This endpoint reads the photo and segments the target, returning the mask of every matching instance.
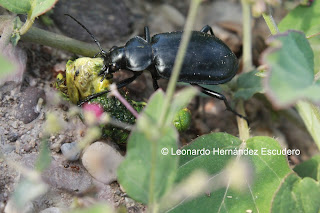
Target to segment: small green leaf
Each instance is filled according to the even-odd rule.
[[[112,213],[114,212],[108,205],[104,204],[100,203],[102,204],[96,204],[87,208],[83,209],[76,209],[68,213]]]
[[[28,12],[31,8],[30,0],[0,0],[0,5],[10,11],[17,14],[27,14]]]
[[[35,166],[36,170],[40,172],[44,171],[47,167],[48,168],[51,162],[51,157],[50,150],[48,146],[48,143],[46,139],[43,139],[40,146],[40,152],[37,159]]]
[[[269,212],[271,208],[271,202],[274,194],[285,177],[291,172],[285,155],[268,154],[268,151],[280,152],[281,148],[276,140],[268,137],[257,137],[251,138],[244,144],[236,137],[223,133],[214,133],[202,136],[198,138],[191,144],[182,149],[193,150],[201,149],[212,150],[210,155],[180,155],[178,172],[176,181],[179,183],[195,171],[200,169],[206,172],[210,175],[209,181],[213,181],[214,189],[208,188],[207,193],[192,200],[186,198],[173,207],[171,207],[169,212],[227,212],[231,213],[248,212]],[[252,169],[241,171],[245,174],[234,179],[228,176],[226,168],[231,162],[236,162],[239,160],[246,162]],[[217,154],[228,150],[232,151],[241,149],[239,148],[243,146],[243,150],[247,150],[247,154],[240,156],[228,154]],[[239,191],[232,187],[239,181],[243,181],[246,190]],[[219,177],[224,182],[219,181]]]
[[[320,155],[317,155],[315,156],[309,160],[302,163],[296,166],[295,166],[294,170],[301,178],[308,177],[312,178],[317,181],[319,181],[320,179]]]
[[[303,33],[295,31],[287,31],[286,33],[277,35],[270,38],[269,42],[271,45],[263,56],[263,60],[268,64],[268,75],[265,79],[265,85],[266,93],[276,107],[283,108],[295,103],[299,99],[308,99],[314,101],[320,101],[320,86],[314,83],[314,79],[313,52],[308,41]]]
[[[19,31],[22,25],[22,23],[19,17],[18,16],[14,19],[13,24],[13,32],[11,36],[10,40],[14,47],[15,46],[16,46],[21,37]]]
[[[19,210],[22,210],[25,205],[29,202],[42,195],[48,190],[48,186],[44,183],[40,181],[33,181],[29,179],[25,179],[21,181],[15,189],[15,191],[13,195],[13,199],[16,206]]]
[[[32,12],[30,18],[33,19],[45,13],[51,9],[52,9],[54,5],[55,5],[58,0],[34,0],[32,7]]]
[[[320,187],[319,183],[312,179],[307,177],[302,179],[297,176],[297,175],[293,173],[288,175],[283,183],[281,183],[281,186],[275,196],[272,204],[272,208],[271,212],[277,213],[286,212],[298,212],[315,213],[319,213],[320,207],[319,196],[320,198]]]
[[[278,27],[281,32],[285,32],[286,30],[293,29],[297,30],[302,31],[308,36],[315,34],[320,32],[320,21],[319,23],[320,15],[320,1],[314,1],[310,7],[303,6],[299,6],[294,9],[279,23]],[[320,43],[319,36],[309,39],[310,44],[314,52],[315,58],[314,57],[315,69],[316,74],[320,69]]]
[[[174,95],[172,103],[170,104],[170,108],[168,117],[167,118],[167,125],[172,122],[177,113],[188,105],[192,99],[196,94],[197,93],[197,89],[193,87],[188,87],[180,91]]]
[[[253,71],[241,74],[237,80],[237,90],[234,95],[234,98],[239,99],[247,100],[253,96],[254,94],[262,92],[263,88],[262,87],[262,82],[261,77],[260,77],[256,75],[260,72],[256,70]]]
[[[305,101],[299,101],[296,106],[298,111],[304,122],[310,134],[313,138],[319,149],[320,149],[320,130],[319,132],[320,126],[320,110],[319,106],[317,106],[309,102]]]
[[[127,147],[127,156],[118,169],[118,178],[119,182],[128,194],[132,198],[146,204],[153,204],[158,201],[167,191],[172,186],[176,172],[177,166],[177,157],[173,155],[170,155],[171,150],[175,151],[177,148],[177,133],[175,129],[171,124],[162,128],[157,127],[157,118],[161,112],[164,99],[164,93],[159,89],[151,98],[143,114],[142,113],[137,121],[137,128],[131,132]]]

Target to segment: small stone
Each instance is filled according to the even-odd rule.
[[[78,146],[78,144],[77,142],[74,142],[70,143],[64,143],[61,147],[61,149],[62,153],[67,160],[71,161],[75,161],[79,159],[81,152],[81,151]]]
[[[62,189],[65,191],[70,191],[80,193],[87,191],[88,189],[92,187],[92,178],[81,164],[77,162],[73,162],[72,164],[75,169],[73,169],[70,165],[69,169],[62,166],[65,161],[64,157],[60,155],[55,155],[52,159],[50,166],[42,173],[42,177],[45,182],[53,189]],[[35,163],[38,157],[37,153],[33,153],[29,154],[22,155],[23,159],[21,160],[26,167],[30,168],[34,168]]]
[[[32,122],[32,121],[38,117],[39,113],[38,109],[37,111],[37,107],[40,97],[45,103],[45,92],[42,90],[38,88],[34,87],[28,87],[21,95],[20,104],[19,104],[17,109],[16,110],[16,115],[17,119],[21,120],[25,124]]]
[[[20,151],[21,146],[20,148],[21,144],[19,140],[17,140],[15,144],[15,151],[18,155]]]
[[[28,202],[23,208],[22,210],[18,211],[18,208],[17,210],[16,205],[12,199],[10,199],[6,206],[4,210],[5,213],[31,213],[36,212],[34,205],[32,202]]]
[[[6,144],[2,147],[2,151],[5,153],[9,153],[15,150],[15,146],[10,144]]]
[[[29,143],[30,147],[34,148],[36,144],[35,140],[31,140]]]
[[[10,132],[7,138],[10,142],[14,142],[21,136],[19,134],[14,132]]]
[[[103,183],[108,184],[116,180],[116,174],[119,164],[123,161],[124,157],[113,147],[103,142],[95,142],[85,149],[84,153],[82,157],[82,162],[84,166],[92,176]]]
[[[39,212],[42,213],[62,213],[61,209],[56,207],[52,207],[45,209]]]
[[[57,153],[60,152],[61,148],[61,143],[53,143],[50,147],[50,149]]]
[[[131,198],[125,197],[126,207],[128,208],[134,206],[135,203]]]
[[[11,125],[14,129],[18,128],[18,123],[19,122],[15,121],[11,123]]]

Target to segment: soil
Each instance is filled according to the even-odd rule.
[[[72,54],[41,45],[20,42],[19,46],[27,53],[27,67],[21,85],[14,82],[6,82],[0,89],[0,145],[5,158],[29,168],[33,167],[40,145],[47,113],[54,112],[66,120],[68,109],[73,107],[70,103],[57,101],[57,95],[53,87],[54,80],[57,73],[65,70],[65,64]],[[177,1],[165,0],[161,1],[131,0],[116,1],[96,0],[89,3],[85,1],[59,1],[52,15],[55,25],[49,27],[38,25],[51,31],[63,33],[71,37],[91,42],[90,38],[83,29],[61,14],[68,13],[76,17],[93,32],[107,50],[115,45],[123,45],[127,40],[135,35],[143,35],[143,26],[150,26],[151,35],[156,33],[174,30],[181,30],[188,10],[189,1]],[[74,118],[65,130],[56,135],[52,135],[49,141],[53,160],[48,172],[43,174],[43,178],[50,186],[50,190],[44,197],[33,202],[31,210],[25,212],[39,212],[50,207],[57,207],[61,208],[69,206],[76,194],[84,205],[91,202],[89,196],[93,185],[97,195],[96,200],[107,200],[113,207],[125,206],[129,212],[143,212],[145,207],[129,198],[116,181],[108,185],[100,183],[91,177],[79,161],[73,162],[67,162],[63,159],[60,148],[62,144],[79,140],[86,128],[79,118]],[[292,165],[308,159],[317,152],[316,146],[299,119],[293,122],[289,119],[296,116],[296,112],[292,110],[292,114],[273,110],[269,102],[263,97],[258,95],[246,102],[245,106],[250,122],[251,135],[265,135],[277,138],[284,147],[301,150],[301,155],[289,159]],[[203,96],[199,96],[193,100],[189,107],[192,113],[192,123],[190,129],[180,135],[180,145],[185,145],[200,135],[212,132],[225,132],[237,136],[238,130],[235,116],[231,113],[224,110],[224,104],[220,101]],[[216,35],[224,40],[241,59],[241,6],[239,2],[229,1],[206,1],[200,9],[195,29],[200,29],[207,24],[211,25]],[[20,178],[20,174],[0,158],[0,212],[3,211]],[[153,91],[151,77],[147,72],[126,88],[130,97],[136,101],[147,100]],[[255,64],[259,63],[259,56],[265,47],[264,40],[269,34],[266,27],[262,21],[257,19],[253,28],[254,38]],[[119,80],[127,77],[128,73],[121,71],[114,77]],[[159,84],[161,88],[165,89],[167,85],[167,80],[160,80]],[[213,12],[222,7],[226,12]]]

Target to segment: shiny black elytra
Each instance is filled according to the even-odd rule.
[[[104,58],[104,67],[99,74],[105,76],[102,78],[112,78],[112,73],[116,72],[121,69],[130,70],[133,74],[133,76],[118,83],[116,87],[121,88],[129,84],[142,74],[144,70],[150,71],[153,81],[153,86],[156,91],[159,87],[157,81],[159,78],[169,79],[171,75],[175,60],[181,40],[183,32],[172,32],[157,34],[150,38],[149,28],[145,26],[145,38],[137,36],[131,39],[122,47],[113,47],[107,52],[103,50],[100,44],[90,31],[82,24],[70,15],[66,14],[84,28],[90,35],[98,46],[101,52],[97,54]],[[227,110],[242,118],[247,118],[232,109],[224,95],[200,86],[199,84],[215,85],[225,83],[231,80],[235,75],[238,69],[238,60],[228,46],[215,36],[211,27],[207,25],[199,31],[193,31],[190,39],[181,70],[178,81],[188,83],[199,88],[201,92],[224,101]],[[108,90],[88,96],[88,97],[78,103],[80,105],[94,98],[109,92]]]

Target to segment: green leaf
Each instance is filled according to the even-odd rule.
[[[197,93],[197,89],[193,87],[188,87],[178,92],[174,95],[172,103],[170,105],[169,116],[168,114],[167,121],[167,125],[172,122],[177,113],[188,105],[192,99],[196,94]]]
[[[320,207],[319,196],[320,198],[320,187],[319,183],[312,179],[307,177],[302,179],[295,174],[290,174],[281,185],[279,189],[274,198],[272,206],[272,212],[276,213],[289,212],[298,212],[315,213],[319,213]]]
[[[320,1],[314,1],[310,7],[303,6],[299,6],[293,10],[280,22],[278,27],[281,32],[291,29],[302,31],[308,36],[315,34],[320,32],[320,21],[319,23],[320,15]],[[315,58],[314,57],[315,68],[315,72],[318,72],[320,69],[320,60],[318,60],[320,56],[320,43],[319,36],[309,39],[310,44],[314,52]]]
[[[114,212],[108,205],[104,204],[100,203],[102,204],[96,204],[85,209],[77,209],[70,212],[71,213],[110,213]]]
[[[306,101],[299,101],[296,106],[298,111],[304,122],[310,134],[313,138],[319,149],[320,149],[320,130],[319,132],[320,126],[320,107]]]
[[[167,155],[161,153],[174,151],[177,149],[177,133],[175,129],[171,124],[162,128],[157,127],[157,117],[161,112],[164,99],[164,93],[159,89],[151,98],[143,114],[142,113],[137,121],[137,128],[131,132],[127,147],[127,156],[118,169],[118,178],[119,182],[125,190],[128,195],[136,200],[146,204],[153,204],[159,201],[159,200],[173,184],[177,166],[177,157],[169,154]]]
[[[309,177],[314,179],[315,180],[319,181],[320,179],[320,155],[317,155],[315,156],[309,160],[302,163],[296,166],[295,165],[294,171],[302,178]]]
[[[208,181],[212,181],[214,188],[209,188],[207,193],[192,200],[186,198],[175,206],[171,208],[169,212],[227,212],[231,213],[248,212],[269,212],[271,208],[271,202],[274,194],[285,177],[291,172],[285,155],[267,155],[268,150],[282,151],[277,141],[268,137],[255,137],[251,138],[244,144],[236,137],[223,133],[213,133],[211,134],[202,136],[198,138],[191,144],[182,149],[205,149],[214,150],[215,154],[194,156],[195,155],[181,155],[180,158],[178,172],[176,181],[180,182],[193,172],[200,169],[205,171],[211,176]],[[236,160],[236,158],[245,162],[252,168],[242,171],[244,174],[235,178],[228,177],[225,167]],[[217,154],[218,151],[235,150],[239,150],[240,147],[247,151],[247,154],[241,156],[224,154],[226,155]],[[239,181],[244,181],[245,190],[237,190],[234,186]],[[219,179],[224,182],[218,181]]]
[[[31,8],[30,0],[0,0],[0,5],[10,11],[17,14],[27,14],[28,12]]]
[[[25,205],[29,202],[42,195],[48,190],[48,186],[44,183],[40,181],[34,181],[30,179],[25,179],[21,181],[15,189],[15,191],[13,195],[13,199],[16,206],[19,210],[22,210]]]
[[[58,0],[34,0],[33,3],[32,12],[30,18],[33,19],[45,13],[51,9],[52,9],[54,5],[55,5]]]
[[[51,154],[50,150],[48,146],[48,142],[47,139],[43,139],[40,146],[40,152],[38,156],[37,160],[35,164],[35,167],[37,171],[41,172],[43,171],[50,166],[51,160]]]
[[[308,41],[303,33],[295,31],[287,31],[286,33],[277,35],[270,38],[269,42],[271,45],[263,56],[263,59],[268,66],[268,75],[265,79],[265,85],[266,93],[276,107],[280,108],[284,108],[294,103],[299,99],[305,98],[314,101],[320,101],[320,86],[314,83],[314,79],[313,52]]]
[[[16,46],[21,37],[19,31],[22,25],[22,23],[19,17],[18,16],[14,18],[13,23],[13,32],[11,36],[10,40],[14,47],[15,46]]]
[[[253,71],[241,74],[237,80],[237,90],[234,95],[234,98],[239,99],[247,100],[253,96],[254,94],[262,92],[263,88],[262,87],[262,82],[261,77],[260,77],[256,75],[260,72],[256,70]]]
[[[0,68],[1,66],[0,73],[0,78],[4,78],[9,74],[14,71],[15,67],[10,61],[6,59],[0,54]]]

